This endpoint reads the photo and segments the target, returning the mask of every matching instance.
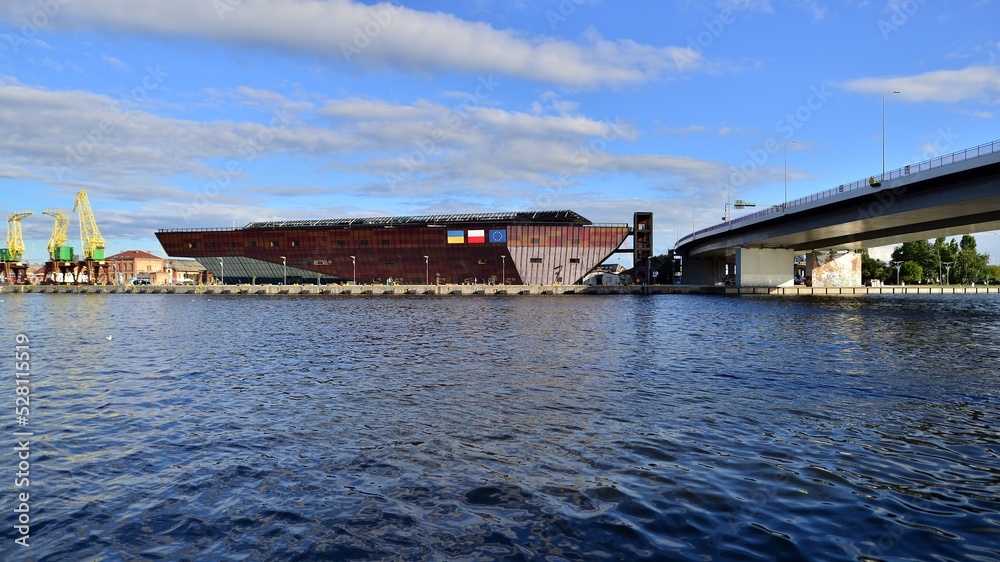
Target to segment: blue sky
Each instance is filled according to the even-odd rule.
[[[655,252],[666,252],[678,237],[720,221],[731,185],[733,198],[768,205],[795,198],[877,174],[882,170],[883,140],[889,169],[1000,139],[1000,1],[854,0],[826,3],[808,0],[635,1],[569,0],[528,1],[500,0],[405,1],[393,4],[342,0],[0,0],[0,179],[3,214],[26,208],[37,213],[23,222],[29,260],[43,262],[52,220],[40,212],[53,206],[71,210],[74,193],[86,188],[110,253],[132,248],[163,253],[152,233],[159,228],[220,227],[262,220],[573,208],[595,222],[629,222],[637,209],[655,212]],[[1000,235],[982,232],[978,246],[1000,264]]]

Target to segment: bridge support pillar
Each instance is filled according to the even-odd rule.
[[[826,252],[814,252],[808,255],[806,275],[811,278],[813,287],[841,287],[862,286],[862,256],[854,251],[843,252],[830,251]]]
[[[790,286],[794,285],[794,251],[782,249],[756,249],[738,248],[736,252],[736,285],[743,287],[771,287]]]
[[[693,285],[713,285],[724,280],[725,273],[725,259],[701,259],[689,258],[682,261],[682,283]]]

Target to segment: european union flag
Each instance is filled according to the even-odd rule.
[[[507,243],[507,235],[506,230],[489,230],[489,242],[494,243]]]

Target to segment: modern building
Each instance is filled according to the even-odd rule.
[[[634,229],[628,224],[595,224],[573,211],[552,211],[254,222],[240,228],[188,229],[161,229],[155,234],[169,256],[195,258],[215,277],[225,283],[256,283],[461,284],[465,283],[508,284],[577,284],[596,266],[619,250]],[[641,228],[651,247],[651,213],[636,213],[637,231]],[[648,258],[644,253],[636,263],[646,263]]]

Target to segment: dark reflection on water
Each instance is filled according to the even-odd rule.
[[[510,560],[754,559],[761,560],[986,560],[1000,558],[999,301],[994,297],[813,299],[665,297],[453,298],[264,298],[161,295],[3,295],[4,342],[22,329],[30,334],[33,353],[32,548],[14,550],[11,510],[4,514],[4,550],[24,559],[301,560],[317,559]],[[3,505],[11,505],[16,489],[5,477]],[[12,416],[4,417],[4,432],[15,432]]]

